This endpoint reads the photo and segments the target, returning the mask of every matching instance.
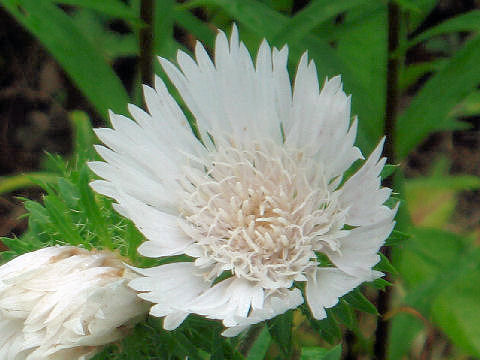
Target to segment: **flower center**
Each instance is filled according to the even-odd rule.
[[[200,167],[186,166],[182,198],[184,202],[181,211],[189,226],[186,231],[194,240],[196,264],[205,270],[205,275],[213,280],[225,271],[230,271],[236,276],[260,283],[265,288],[291,287],[293,280],[304,280],[303,273],[308,267],[317,266],[315,251],[320,251],[325,244],[332,247],[329,234],[340,230],[344,226],[342,213],[337,207],[336,194],[329,186],[323,174],[322,168],[311,159],[306,159],[300,151],[290,151],[284,147],[270,142],[256,143],[241,146],[217,145],[217,151],[210,153],[210,157],[201,163]]]

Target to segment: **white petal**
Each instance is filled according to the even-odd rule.
[[[365,281],[372,276],[372,268],[380,259],[378,252],[391,232],[395,224],[393,218],[397,210],[398,209],[390,210],[390,216],[379,223],[374,225],[358,227],[350,231],[348,235],[340,240],[340,248],[337,253],[326,249],[326,253],[331,261],[341,270],[353,276],[361,278]]]
[[[237,325],[230,327],[223,332],[222,335],[228,337],[236,336],[251,325],[273,318],[278,315],[282,314],[291,309],[296,308],[304,302],[303,298],[299,289],[296,288],[291,290],[283,289],[278,290],[266,298],[262,308],[252,310],[246,318],[237,319],[238,323]]]
[[[318,84],[316,71],[313,63],[308,64],[307,55],[303,55],[298,67],[293,97],[292,115],[285,126],[286,143],[290,146],[304,150],[308,155],[312,156],[325,167],[325,176],[330,180],[340,175],[351,166],[353,162],[361,157],[361,152],[354,145],[356,130],[356,121],[349,128],[351,100],[343,91],[340,77],[338,76],[326,81],[321,92],[318,94]]]
[[[213,66],[201,44],[196,45],[196,62],[183,52],[178,53],[177,60],[181,71],[165,59],[160,59],[163,68],[179,92],[196,119],[204,142],[208,140],[208,134],[213,135],[216,143],[224,137],[228,138],[232,137],[236,140],[244,138],[255,139],[273,136],[276,141],[281,141],[279,109],[275,106],[281,99],[277,99],[276,90],[273,79],[272,56],[271,49],[265,41],[259,51],[256,70],[254,69],[250,55],[243,44],[238,41],[238,32],[234,26],[232,33],[230,44],[225,34],[219,30],[216,40],[215,59],[215,66]],[[284,56],[276,60],[278,65],[276,70],[278,79],[284,86],[284,74],[279,73],[287,71],[281,68]]]
[[[276,112],[282,124],[288,123],[291,114],[292,100],[291,84],[287,67],[288,55],[288,47],[285,45],[280,51],[275,48],[274,47],[272,56],[273,70],[273,82],[275,90],[275,100]]]
[[[209,288],[210,282],[205,281],[201,276],[196,275],[196,266],[192,263],[178,262],[145,269],[137,268],[132,268],[137,272],[145,276],[132,280],[128,285],[136,291],[142,292],[138,295],[144,299],[157,304],[151,308],[150,313],[154,316],[172,316],[164,321],[164,326],[172,327],[179,324],[187,315],[190,311],[187,307],[188,303],[197,298],[204,291]]]
[[[381,187],[381,180],[380,175],[385,163],[385,158],[380,159],[385,138],[380,141],[380,142],[364,164],[351,178],[347,180],[341,190],[340,203],[343,208],[349,208],[347,215],[346,222],[351,225],[355,226],[368,225],[374,224],[382,221],[386,218],[391,216],[391,209],[382,204],[390,197],[391,189]]]
[[[330,308],[336,305],[339,298],[354,289],[364,281],[360,278],[354,277],[334,268],[316,268],[313,273],[308,275],[308,280],[306,284],[306,298],[313,315],[315,319],[322,319],[326,317],[326,308]]]
[[[189,314],[188,312],[176,312],[166,316],[164,319],[163,326],[165,330],[173,330],[177,328],[186,318]],[[152,312],[151,313],[152,315],[156,315]]]
[[[263,303],[263,299],[264,293],[261,287],[243,279],[233,277],[222,281],[206,291],[199,297],[193,301],[189,306],[189,311],[214,319],[218,319],[222,320],[226,326],[231,326],[236,325],[238,319],[246,318],[253,306],[257,307]]]
[[[124,194],[117,197],[119,204],[136,226],[149,241],[145,242],[138,248],[138,252],[142,255],[149,257],[158,257],[176,255],[183,253],[186,248],[194,241],[184,233],[179,226],[179,222],[184,221],[180,218],[160,211],[139,201],[134,198]]]

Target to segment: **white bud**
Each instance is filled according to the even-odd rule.
[[[112,253],[105,251],[91,251],[71,246],[46,248],[22,255],[0,266],[0,360],[33,360],[37,359],[60,360],[88,359],[101,350],[102,346],[120,339],[125,335],[126,331],[142,318],[148,308],[126,284],[137,276]]]

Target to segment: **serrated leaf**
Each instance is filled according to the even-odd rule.
[[[377,289],[384,291],[387,287],[392,286],[393,284],[382,278],[379,278],[367,284],[376,288]]]
[[[58,198],[52,194],[45,197],[44,200],[45,207],[47,210],[51,221],[62,237],[65,242],[77,246],[84,243],[83,239],[80,235],[77,227],[74,223],[71,216],[70,212],[62,201]]]
[[[80,198],[79,189],[71,182],[65,178],[59,178],[57,184],[57,190],[58,194],[61,198],[68,208],[72,209],[78,207],[78,202]],[[53,189],[50,193],[54,194]]]
[[[78,111],[74,111],[70,113],[70,119],[73,126],[74,140],[74,153],[77,158],[77,162],[82,163],[88,160],[94,160],[96,156],[93,146],[96,141],[96,137],[92,129],[92,125],[88,116],[85,112]]]
[[[384,254],[380,253],[379,254],[381,259],[380,262],[375,265],[374,269],[382,272],[386,272],[392,274],[398,274],[398,273],[397,269],[393,266],[389,260]]]
[[[349,293],[344,296],[343,297],[343,301],[344,300],[355,308],[364,312],[376,315],[378,315],[378,312],[375,306],[361,293],[359,289],[355,289]]]
[[[356,320],[355,315],[352,309],[352,307],[343,300],[340,300],[338,304],[332,309],[333,313],[338,321],[346,326],[350,329],[354,329],[356,326]]]
[[[80,199],[82,205],[82,209],[85,213],[88,220],[92,225],[92,230],[98,237],[103,246],[108,249],[113,249],[113,246],[111,236],[108,232],[108,228],[105,220],[96,202],[94,193],[89,184],[90,180],[89,176],[89,172],[85,164],[80,171],[79,185]]]
[[[397,230],[393,230],[389,237],[387,239],[385,245],[388,246],[393,246],[401,244],[403,242],[411,237],[412,236],[408,234]]]

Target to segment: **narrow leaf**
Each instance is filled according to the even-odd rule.
[[[1,4],[27,29],[40,40],[43,44],[52,54],[83,93],[91,102],[95,106],[96,110],[106,118],[109,107],[118,113],[125,113],[128,100],[127,94],[120,80],[78,28],[72,22],[69,16],[50,1],[22,0],[19,6],[15,0],[0,0]]]
[[[269,332],[267,327],[265,326],[261,332],[248,353],[246,360],[263,360],[270,346],[272,338]]]
[[[307,6],[297,13],[288,22],[275,36],[273,42],[275,43],[279,42],[294,43],[302,39],[323,22],[333,18],[339,14],[349,10],[354,7],[361,5],[369,0],[338,0],[334,2],[326,0],[315,0],[310,2]]]
[[[94,0],[54,0],[54,2],[58,4],[69,5],[73,5],[94,10],[102,13],[112,17],[127,20],[132,20],[139,25],[141,23],[134,9],[128,6],[120,0],[100,0],[102,1]]]
[[[480,10],[473,10],[444,21],[438,25],[428,29],[415,37],[398,48],[394,55],[402,55],[410,48],[432,37],[448,33],[471,31],[480,31]]]
[[[364,312],[376,315],[378,315],[378,312],[375,306],[357,289],[355,289],[343,297],[343,299],[355,308]]]
[[[42,173],[40,172],[36,173],[30,173],[18,175],[0,177],[0,194],[4,194],[10,192],[20,189],[38,186],[38,182],[47,183],[51,183],[56,182],[58,178],[56,175],[48,173]]]
[[[404,113],[399,116],[396,126],[396,151],[399,158],[403,158],[431,132],[455,128],[456,124],[447,114],[480,83],[480,67],[477,62],[480,57],[480,36],[476,36],[460,49],[443,68],[428,81],[411,103]]]

